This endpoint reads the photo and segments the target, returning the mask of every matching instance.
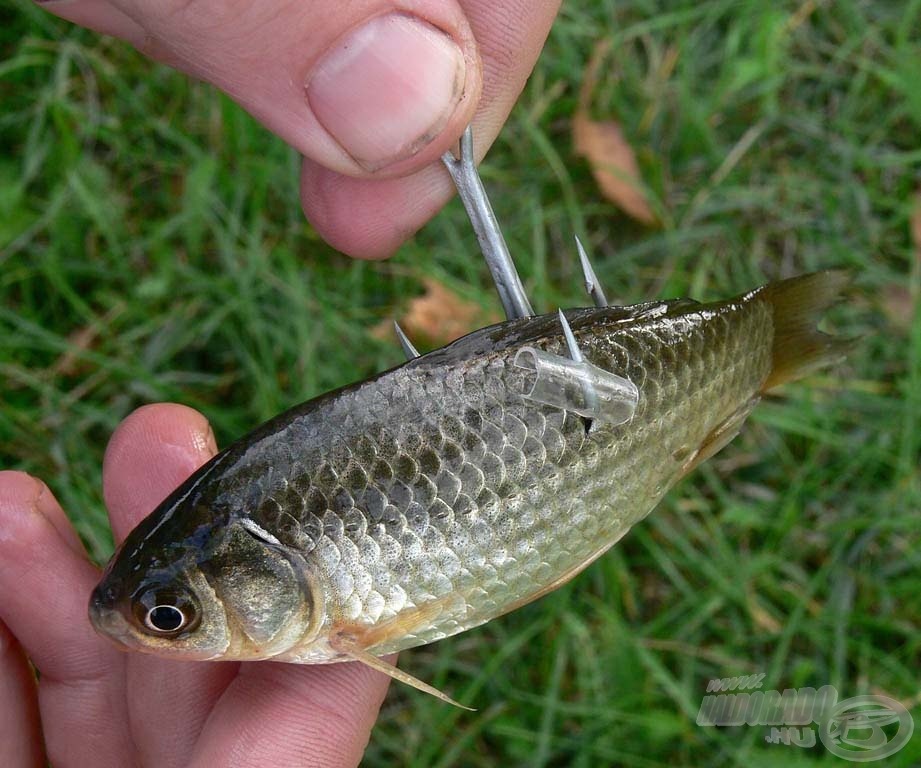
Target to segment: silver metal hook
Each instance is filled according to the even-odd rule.
[[[562,310],[558,308],[558,314],[567,346],[570,356],[575,363],[582,364],[585,362],[570,325]],[[590,381],[582,382],[583,395],[586,407],[589,411],[593,411],[597,410],[597,397],[593,386]]]
[[[558,314],[567,346],[571,357],[574,362],[579,363],[584,362],[584,358],[578,345],[568,321],[561,309],[559,309]]]
[[[578,236],[574,236],[583,272],[586,290],[592,298],[596,307],[607,307],[608,303],[607,299],[590,262],[586,251]]]
[[[600,368],[585,360],[568,321],[561,309],[558,314],[569,356],[529,346],[521,347],[514,358],[514,365],[527,371],[521,394],[524,399],[570,411],[586,419],[585,426],[587,435],[593,430],[596,421],[611,425],[621,424],[633,418],[639,401],[639,390],[630,380]]]
[[[394,320],[393,323],[395,331],[402,349],[408,361],[420,356],[419,353],[396,320]]]
[[[482,252],[490,270],[508,320],[533,316],[534,312],[527,297],[477,170],[474,154],[472,129],[468,125],[460,140],[460,157],[456,158],[450,151],[442,155],[442,161],[450,174],[473,227]]]

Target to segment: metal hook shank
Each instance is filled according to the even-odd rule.
[[[477,170],[474,156],[472,131],[469,125],[460,139],[460,158],[455,158],[449,151],[442,156],[442,161],[450,174],[473,227],[485,259],[490,270],[508,320],[533,316],[534,312],[527,297]]]

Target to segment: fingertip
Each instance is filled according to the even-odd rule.
[[[80,0],[80,2],[69,2],[65,0],[43,0],[38,4],[42,8],[55,15],[81,26],[122,39],[136,46],[141,44],[147,34],[139,23],[117,8],[107,0]]]
[[[44,488],[44,483],[25,472],[13,470],[0,471],[0,513],[5,514],[17,513],[21,508],[34,508],[36,501],[42,493]]]
[[[47,532],[46,521],[38,509],[37,502],[42,493],[43,483],[26,473],[17,471],[2,471],[0,475],[0,550],[5,555],[0,562],[0,572],[5,559],[6,563],[17,557],[28,555],[27,549],[37,533],[41,534]]]
[[[447,172],[439,165],[429,166],[418,173],[404,178],[372,179],[358,179],[333,172],[307,159],[302,165],[301,200],[305,215],[323,239],[342,253],[361,259],[383,259],[389,257],[439,210],[451,198],[452,190]]]
[[[86,598],[98,578],[98,571],[86,558],[60,530],[65,525],[69,526],[52,494],[43,483],[22,472],[1,472],[0,477],[0,596],[0,618],[24,646],[35,664],[43,672],[60,677],[76,669],[78,674],[97,669],[96,638],[86,618]]]
[[[142,406],[130,414],[117,427],[106,449],[104,460],[104,473],[121,471],[127,463],[134,464],[143,457],[161,460],[166,452],[170,454],[170,463],[191,472],[214,455],[217,451],[216,441],[209,422],[200,412],[187,406],[174,403],[156,403]]]
[[[117,427],[106,450],[103,466],[104,494],[116,539],[120,540],[164,498],[193,472],[218,452],[214,435],[206,418],[196,410],[179,404],[163,403],[143,406],[132,413]]]
[[[344,26],[345,32],[313,60],[304,90],[315,119],[351,159],[370,174],[383,169],[388,175],[405,175],[429,164],[455,140],[474,114],[481,89],[481,64],[474,36],[462,12],[455,6],[452,13],[444,15],[445,4],[418,3],[412,11],[374,12],[358,23]]]
[[[73,527],[51,491],[43,481],[24,472],[7,470],[0,472],[0,519],[6,519],[7,526],[14,525],[12,518],[17,517],[23,522],[23,517],[32,514],[36,514],[51,524],[73,552],[81,556],[85,556],[85,550]]]

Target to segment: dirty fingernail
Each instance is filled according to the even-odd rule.
[[[306,90],[310,106],[318,120],[348,154],[366,170],[376,170],[415,154],[441,131],[463,96],[467,66],[462,51],[449,36],[418,18],[403,14],[389,14],[374,18],[336,42],[318,63],[307,83]]]

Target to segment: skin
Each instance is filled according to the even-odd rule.
[[[0,472],[0,593],[5,596],[0,605],[0,765],[10,768],[44,765],[45,753],[54,766],[219,766],[252,765],[351,766],[359,763],[389,681],[386,676],[354,663],[315,667],[264,663],[189,664],[120,651],[93,631],[86,617],[87,596],[100,578],[67,518],[47,486],[22,472]],[[115,539],[120,540],[168,492],[216,452],[213,435],[203,415],[182,405],[162,404],[140,408],[119,426],[108,447],[104,468],[104,489]],[[41,674],[38,684],[28,666],[27,656]]]
[[[325,0],[259,0],[245,4],[223,0],[167,0],[155,3],[138,0],[47,0],[41,5],[55,15],[126,40],[150,57],[218,86],[303,155],[301,196],[304,213],[324,239],[340,251],[363,259],[388,257],[453,196],[452,184],[437,159],[455,144],[467,123],[473,122],[477,155],[481,158],[497,136],[533,68],[560,5],[560,0],[357,0],[348,3]],[[312,110],[303,88],[328,47],[367,20],[392,12],[409,15],[446,33],[461,49],[468,64],[465,94],[439,130],[417,146],[416,153],[369,171],[357,164],[337,146]],[[380,98],[380,114],[402,110],[401,95],[394,92],[392,99]]]

